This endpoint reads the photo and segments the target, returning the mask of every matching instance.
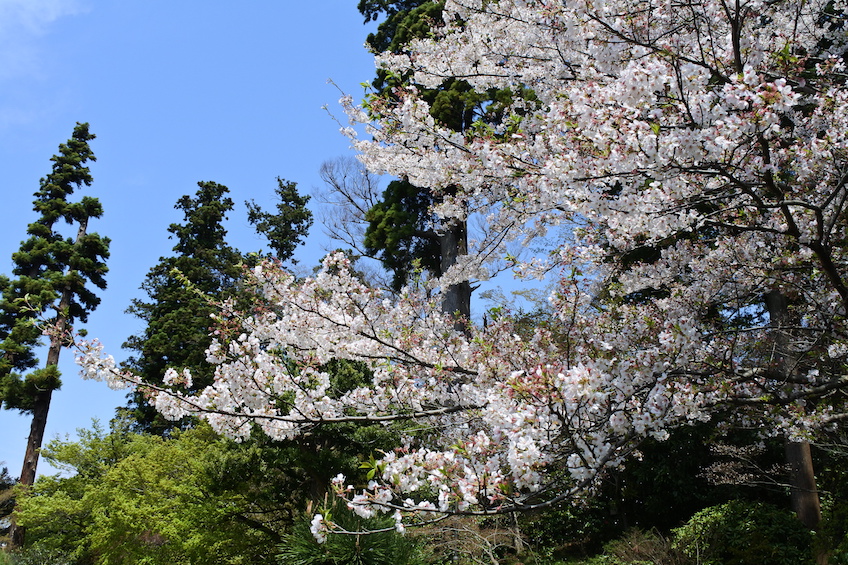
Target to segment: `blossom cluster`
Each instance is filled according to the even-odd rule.
[[[151,402],[167,417],[201,414],[220,432],[244,438],[255,424],[273,438],[291,438],[320,423],[347,421],[387,425],[406,421],[396,448],[375,459],[373,481],[355,488],[338,477],[335,489],[360,516],[391,512],[398,523],[433,513],[482,513],[534,507],[587,495],[604,471],[621,463],[645,437],[663,439],[672,427],[706,419],[732,405],[737,421],[792,438],[811,435],[845,418],[848,292],[845,206],[848,201],[848,94],[844,64],[848,37],[836,17],[847,8],[840,2],[813,0],[806,3],[704,0],[685,4],[631,0],[548,2],[532,0],[446,0],[443,25],[428,39],[413,40],[402,53],[378,55],[378,66],[411,79],[410,85],[372,97],[369,113],[343,98],[353,125],[366,124],[370,139],[357,139],[355,127],[347,130],[369,170],[394,174],[436,191],[454,187],[433,212],[446,219],[485,218],[486,230],[436,288],[473,276],[486,277],[488,261],[503,259],[512,241],[529,251],[547,245],[542,254],[508,255],[518,277],[560,272],[549,302],[549,323],[528,328],[518,318],[503,314],[484,326],[461,327],[440,309],[439,296],[413,286],[396,295],[363,284],[343,254],[329,255],[316,276],[299,280],[267,261],[250,274],[263,307],[249,316],[223,309],[239,329],[219,334],[206,356],[216,367],[215,384],[193,395],[154,389]],[[482,94],[493,88],[530,89],[534,100],[515,97],[502,122],[459,133],[436,122],[419,89],[437,87],[448,78],[460,78]],[[371,382],[337,391],[325,364],[332,359],[352,359],[369,367]],[[141,385],[90,346],[80,360],[87,377]],[[312,525],[316,538],[325,535],[326,523],[318,516]],[[190,374],[171,374],[171,383],[190,382]]]

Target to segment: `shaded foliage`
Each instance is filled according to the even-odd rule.
[[[811,532],[803,527],[791,511],[762,503],[753,504],[745,501],[732,501],[722,505],[710,507],[697,513],[683,526],[675,531],[675,546],[691,558],[697,558],[703,565],[757,565],[763,563],[778,565],[800,565],[813,563]]]
[[[326,502],[323,508],[309,511],[301,516],[290,534],[286,535],[281,545],[277,561],[281,565],[414,565],[427,563],[424,546],[421,542],[392,530],[394,523],[390,517],[383,516],[365,519],[356,515],[340,501]],[[323,543],[318,543],[309,529],[313,514],[320,510],[325,519],[331,521],[348,532],[362,532],[378,530],[390,530],[365,535],[347,534],[333,534]]]

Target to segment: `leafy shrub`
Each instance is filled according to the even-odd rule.
[[[675,548],[670,541],[654,530],[646,531],[635,529],[629,531],[621,538],[606,544],[604,553],[611,559],[610,565],[688,565],[692,562],[680,551]]]
[[[415,540],[394,531],[390,531],[361,535],[329,534],[323,543],[318,543],[310,530],[312,512],[308,511],[294,525],[292,533],[284,536],[277,559],[280,565],[422,565],[426,562],[423,549]],[[329,511],[325,510],[323,516],[348,532],[356,532],[391,528],[394,524],[392,517],[380,516],[368,519],[359,518],[342,503],[336,502]]]
[[[766,563],[773,565],[800,565],[813,563],[812,544],[812,534],[796,518],[792,512],[767,504],[737,500],[707,508],[697,513],[682,527],[674,530],[674,547],[703,565],[759,565]]]
[[[44,547],[37,544],[10,553],[6,553],[0,550],[0,565],[75,565],[76,561],[60,550]]]
[[[848,565],[848,437],[843,430],[843,435],[836,437],[834,443],[818,446],[816,454],[816,477],[820,491],[823,520],[817,531],[815,544],[819,553],[828,555],[828,565]]]
[[[841,497],[835,498],[832,493],[827,493],[822,499],[823,520],[820,527],[816,533],[815,545],[818,552],[828,555],[828,565],[848,565],[848,500]]]
[[[610,517],[609,500],[590,500],[585,506],[577,506],[566,503],[537,514],[519,516],[521,529],[530,545],[538,551],[547,553],[550,558],[564,558],[590,554],[600,551],[604,542],[620,534],[620,528]]]

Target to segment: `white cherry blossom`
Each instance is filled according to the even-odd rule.
[[[510,243],[529,251],[509,259],[518,277],[560,273],[550,300],[551,323],[528,329],[507,315],[460,332],[426,288],[409,287],[397,296],[362,284],[343,255],[330,255],[317,275],[300,281],[267,262],[251,274],[263,308],[249,316],[223,307],[221,317],[238,323],[238,331],[220,334],[206,356],[216,367],[216,383],[195,395],[151,388],[151,402],[169,418],[200,413],[220,432],[245,438],[254,424],[276,439],[292,438],[321,423],[344,421],[385,424],[405,419],[433,432],[424,439],[411,434],[377,460],[373,483],[357,491],[338,478],[334,488],[362,516],[391,511],[400,531],[404,520],[426,519],[434,513],[483,513],[532,508],[589,495],[598,477],[627,458],[643,438],[663,439],[672,427],[709,419],[716,409],[732,407],[739,421],[791,438],[811,435],[846,419],[848,266],[848,95],[843,1],[650,2],[646,0],[578,0],[573,2],[446,0],[443,25],[432,38],[412,41],[402,54],[379,54],[377,64],[429,88],[458,77],[482,93],[492,88],[531,89],[533,100],[516,97],[503,123],[457,133],[437,123],[415,85],[369,99],[369,113],[343,98],[352,125],[366,124],[368,139],[346,130],[369,170],[404,176],[417,186],[457,189],[435,212],[445,218],[485,217],[486,229],[463,259],[435,287],[489,275],[491,262],[503,260]],[[334,392],[323,365],[333,358],[367,363],[373,381],[352,390]],[[80,359],[85,377],[144,386],[89,343]],[[784,296],[788,322],[771,319],[765,296]],[[323,536],[324,522],[319,518],[312,533]]]

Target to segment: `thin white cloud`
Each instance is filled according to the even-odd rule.
[[[26,34],[35,35],[43,33],[48,25],[54,21],[64,16],[76,14],[87,10],[79,0],[0,0],[0,33],[6,33],[12,30],[17,30]]]
[[[23,76],[40,75],[40,62],[39,38],[50,31],[51,24],[63,17],[78,14],[88,10],[83,0],[0,0],[0,79],[8,79]]]

